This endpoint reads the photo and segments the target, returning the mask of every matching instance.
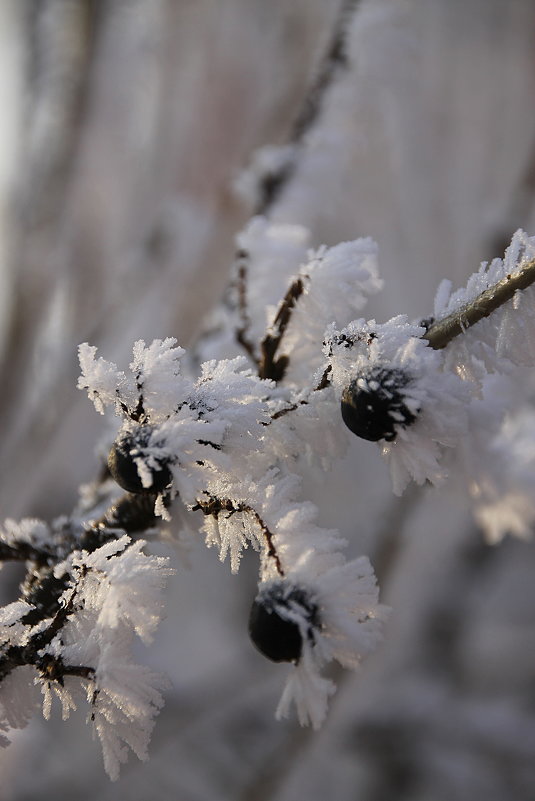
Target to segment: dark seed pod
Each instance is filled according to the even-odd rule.
[[[21,588],[23,599],[34,607],[21,617],[21,622],[27,625],[34,625],[47,617],[51,617],[56,614],[59,608],[59,598],[67,587],[69,578],[68,574],[64,574],[61,578],[55,578],[52,567],[47,567],[34,572],[27,576]]]
[[[104,520],[105,525],[110,527],[120,528],[128,533],[144,531],[156,525],[158,519],[154,512],[154,505],[157,497],[156,493],[147,493],[137,495],[129,494],[120,499],[117,503],[107,510]]]
[[[411,378],[402,369],[380,366],[376,366],[357,376],[342,393],[341,404],[342,418],[350,430],[358,436],[369,441],[394,440],[396,436],[396,427],[409,427],[416,419],[416,414],[406,404],[406,395],[403,390],[411,382]]]
[[[166,463],[162,461],[157,469],[152,469],[152,483],[150,487],[144,486],[139,475],[135,459],[139,454],[139,450],[148,444],[152,429],[146,425],[133,432],[129,432],[120,436],[113,444],[108,455],[108,466],[110,473],[116,482],[124,489],[132,493],[159,493],[171,482],[172,478],[170,471]]]
[[[313,640],[313,627],[318,625],[318,613],[317,606],[307,596],[303,589],[289,587],[285,582],[281,581],[272,584],[258,595],[252,605],[249,620],[249,632],[252,642],[261,653],[269,659],[276,662],[297,662],[301,656],[303,644],[301,628],[295,619],[291,619],[289,615],[302,617],[307,626],[308,637]]]

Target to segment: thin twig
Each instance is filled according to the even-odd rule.
[[[535,137],[532,142],[523,168],[519,174],[517,183],[511,192],[508,208],[502,217],[505,222],[492,239],[489,249],[490,253],[503,252],[508,245],[515,230],[529,225],[535,202]]]
[[[288,357],[283,355],[276,359],[276,354],[291,317],[292,311],[304,289],[303,277],[297,277],[290,286],[280,304],[273,323],[261,344],[261,357],[258,372],[260,378],[278,381],[282,380],[288,365]]]
[[[0,562],[7,561],[25,561],[30,560],[40,566],[47,565],[53,557],[52,552],[45,548],[39,548],[34,546],[27,542],[19,541],[14,545],[10,545],[4,542],[0,542]]]
[[[272,415],[269,422],[263,422],[262,425],[267,426],[271,424],[271,422],[279,419],[289,413],[296,410],[301,406],[309,404],[309,400],[308,397],[279,410]],[[327,365],[317,386],[311,391],[314,392],[319,391],[328,387],[330,383],[329,375],[332,369],[331,365]]]
[[[236,280],[235,284],[237,295],[237,309],[241,323],[240,327],[236,329],[236,337],[237,341],[244,349],[257,366],[259,361],[254,345],[248,338],[248,333],[250,329],[251,321],[247,305],[247,281],[249,258],[249,253],[243,250],[237,252],[236,261]]]
[[[486,317],[505,303],[513,298],[515,292],[525,289],[535,281],[535,258],[524,264],[518,272],[510,274],[483,292],[472,301],[431,326],[422,338],[428,341],[431,347],[435,349],[441,349],[445,347],[457,336],[463,333],[477,322]]]

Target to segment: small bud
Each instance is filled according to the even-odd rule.
[[[389,441],[395,440],[398,427],[407,427],[415,421],[418,409],[410,409],[407,405],[407,397],[403,390],[413,380],[402,369],[382,366],[378,365],[357,376],[342,393],[341,404],[342,418],[350,430],[358,436],[369,441],[378,441],[382,439]]]
[[[278,581],[263,589],[252,604],[249,620],[249,632],[252,642],[261,653],[269,659],[276,662],[298,662],[301,656],[303,643],[302,637],[303,625],[299,625],[300,618],[306,628],[307,636],[313,641],[313,628],[318,626],[318,607],[308,598],[304,589],[292,587],[283,581]]]
[[[149,426],[142,426],[135,431],[123,434],[113,444],[108,455],[108,468],[115,481],[124,489],[132,493],[159,493],[171,482],[172,478],[169,468],[163,460],[157,469],[151,470],[152,480],[151,486],[145,487],[142,482],[135,459],[141,455],[141,449],[148,444],[152,430]]]

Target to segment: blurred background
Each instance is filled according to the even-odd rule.
[[[55,517],[74,508],[79,485],[98,475],[105,424],[77,388],[77,344],[89,340],[107,358],[127,365],[134,339],[174,336],[187,347],[200,333],[205,315],[220,302],[235,252],[235,236],[252,214],[253,206],[236,193],[236,178],[263,144],[284,144],[331,36],[341,4],[338,0],[0,0],[0,438],[0,517]],[[247,639],[246,622],[256,579],[256,559],[247,556],[237,578],[201,543],[189,545],[189,571],[172,547],[168,549],[179,572],[169,586],[167,616],[150,651],[140,649],[139,659],[167,673],[173,683],[153,736],[148,764],[131,758],[115,785],[106,776],[82,709],[68,721],[35,719],[0,755],[3,801],[58,798],[205,801],[292,801],[300,798],[375,801],[531,801],[535,796],[535,555],[533,545],[508,539],[493,547],[485,545],[454,478],[445,490],[412,492],[396,500],[374,444],[355,442],[339,468],[326,476],[310,473],[305,492],[320,508],[321,524],[342,529],[350,557],[367,552],[377,568],[385,602],[393,606],[384,644],[357,675],[343,675],[328,720],[319,734],[272,718],[287,669],[264,662]],[[377,239],[385,288],[364,313],[381,321],[399,312],[416,318],[431,315],[435,290],[443,277],[459,286],[483,259],[499,255],[518,226],[535,234],[535,4],[530,0],[360,0],[348,36],[349,65],[325,97],[321,115],[305,142],[295,175],[270,212],[272,219],[309,225],[314,246],[368,235]],[[13,593],[13,575],[2,571],[4,601]]]

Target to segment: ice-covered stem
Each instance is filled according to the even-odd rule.
[[[351,19],[360,0],[343,0],[335,22],[329,43],[318,68],[314,79],[295,118],[288,141],[289,146],[299,146],[320,115],[325,97],[338,74],[347,64],[346,35]],[[263,177],[259,190],[259,199],[255,213],[267,216],[295,171],[296,165],[295,159],[286,159],[278,169],[270,172]]]
[[[280,558],[274,543],[274,536],[267,525],[258,512],[249,505],[231,500],[227,498],[223,499],[212,496],[205,499],[201,499],[192,507],[192,511],[196,511],[201,510],[204,515],[212,515],[216,520],[221,512],[227,512],[229,516],[239,512],[244,512],[251,515],[259,525],[266,548],[266,555],[274,561],[275,567],[279,576],[283,577],[285,572],[282,566]]]
[[[73,591],[68,602],[58,608],[51,622],[47,627],[30,637],[27,643],[20,645],[10,645],[5,649],[0,658],[0,682],[16,668],[28,665],[34,666],[41,674],[43,678],[49,681],[56,681],[62,684],[64,677],[68,675],[91,679],[95,672],[92,667],[80,665],[67,665],[63,662],[63,658],[41,653],[42,649],[49,645],[74,611],[74,601],[76,590]],[[20,622],[26,622],[24,616]]]
[[[278,410],[271,415],[271,421],[277,420],[289,413],[298,409],[302,406],[309,404],[309,398],[303,398],[297,402]],[[330,381],[331,365],[328,365],[325,369],[318,384],[314,387],[313,392],[316,392],[326,388],[330,385]],[[271,423],[265,423],[265,425],[269,425]]]
[[[523,290],[530,286],[535,280],[535,258],[524,264],[516,273],[507,275],[500,281],[490,287],[464,306],[442,319],[432,324],[423,337],[433,349],[441,349],[445,347],[457,336],[462,333],[482,319],[489,316],[494,311],[513,298],[515,292]]]
[[[156,523],[154,512],[155,495],[137,496],[127,493],[110,507],[100,518],[89,522],[86,527],[78,530],[73,524],[64,531],[60,542],[54,547],[35,546],[28,542],[18,541],[12,544],[0,541],[0,561],[26,561],[28,565],[21,591],[21,600],[30,604],[29,611],[20,619],[23,624],[35,626],[52,617],[51,623],[28,640],[26,644],[8,646],[0,655],[0,681],[18,666],[34,665],[46,680],[62,682],[65,675],[92,678],[95,669],[90,667],[65,664],[61,658],[38,653],[49,644],[74,612],[75,589],[66,605],[61,600],[69,578],[67,573],[60,579],[54,577],[54,567],[72,551],[78,549],[91,553],[108,541],[123,536],[124,532],[142,532]]]

